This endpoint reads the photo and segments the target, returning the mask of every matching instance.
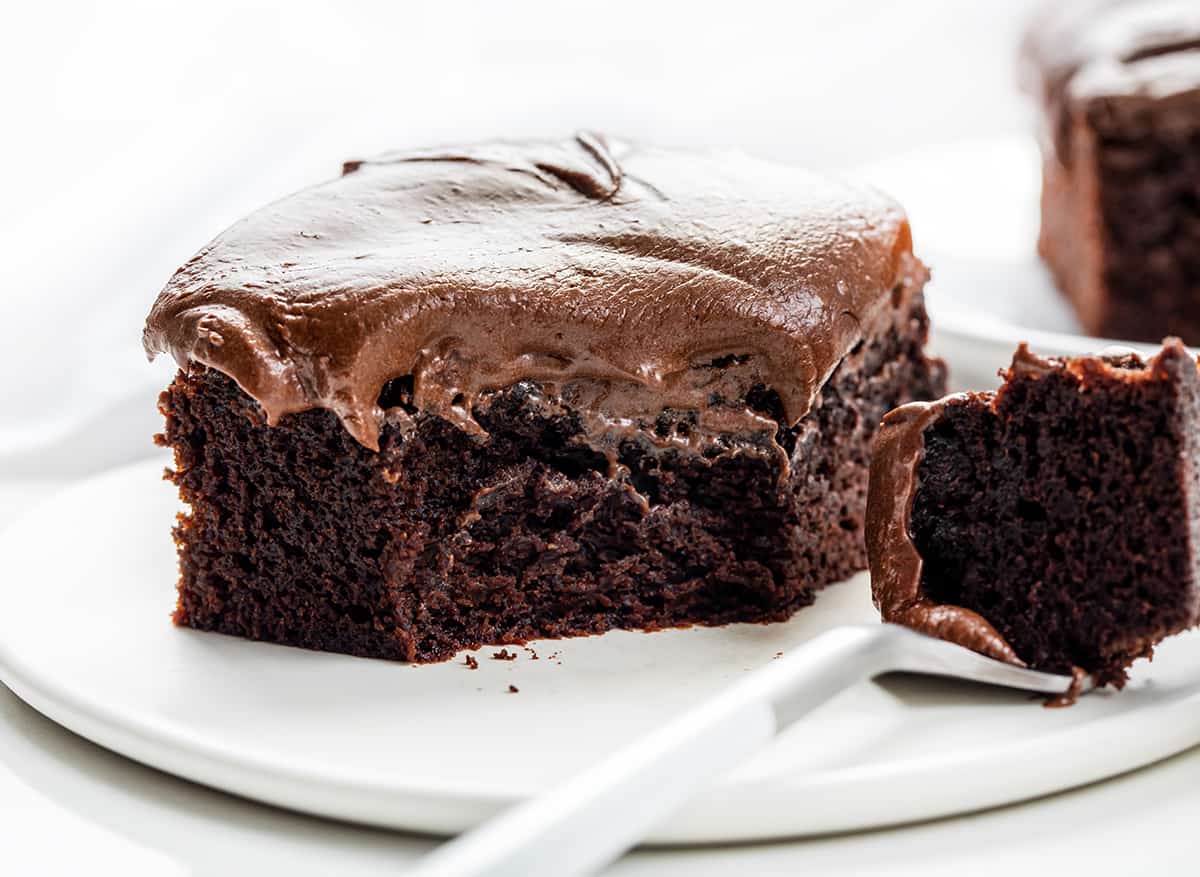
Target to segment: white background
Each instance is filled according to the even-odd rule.
[[[488,3],[203,2],[186,3],[21,3],[7,7],[0,28],[4,190],[0,224],[0,527],[63,479],[151,453],[155,395],[172,371],[167,363],[147,364],[140,348],[141,322],[155,294],[176,266],[225,225],[266,201],[337,172],[343,159],[387,148],[497,136],[562,135],[584,126],[667,144],[733,146],[767,157],[824,168],[853,166],[926,144],[1029,130],[1031,111],[1016,90],[1015,41],[1032,4],[1026,0],[816,0],[788,3]],[[0,871],[160,873],[396,873],[431,842],[302,819],[208,792],[125,762],[56,728],[0,688]],[[1194,752],[1130,777],[1040,803],[942,823],[865,835],[741,849],[644,853],[622,861],[620,874],[841,873],[1128,872],[1136,861],[1148,873],[1195,872],[1194,826],[1200,809],[1200,758]]]
[[[767,157],[825,168],[849,167],[928,143],[1026,129],[1029,111],[1015,88],[1014,46],[1029,3],[1016,0],[893,2],[696,3],[610,2],[243,3],[208,0],[194,3],[26,3],[9,6],[0,35],[0,81],[7,132],[0,140],[5,182],[0,231],[4,254],[0,292],[0,476],[71,475],[148,453],[156,416],[152,399],[171,374],[167,362],[148,369],[140,349],[140,327],[151,301],[170,273],[213,235],[247,211],[306,184],[337,174],[343,159],[389,148],[499,136],[562,135],[584,126],[666,144],[732,146]]]

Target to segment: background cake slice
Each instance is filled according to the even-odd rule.
[[[873,593],[884,620],[907,625],[1001,659],[1052,672],[1093,674],[1098,684],[1123,684],[1131,661],[1151,654],[1158,640],[1197,624],[1200,607],[1197,547],[1200,543],[1200,390],[1196,363],[1176,339],[1147,364],[1133,355],[1068,359],[1041,358],[1020,347],[999,392],[953,395],[936,402],[910,404],[888,414],[877,437],[870,484],[868,542]]]
[[[783,619],[812,600],[814,590],[865,567],[863,531],[870,443],[880,417],[897,404],[942,393],[943,367],[925,357],[924,267],[912,256],[909,227],[900,208],[880,193],[737,155],[675,152],[630,146],[585,134],[565,141],[490,144],[397,154],[347,165],[343,177],[280,201],[231,227],[180,269],[159,297],[146,323],[146,350],[172,353],[182,369],[161,401],[179,489],[190,510],[175,529],[182,569],[175,620],[182,625],[307,647],[406,660],[439,660],[464,647],[632,627]]]
[[[1066,0],[1048,4],[1049,11],[1034,22],[1025,42],[1024,79],[1042,108],[1043,179],[1040,251],[1061,288],[1065,291],[1086,331],[1100,336],[1155,341],[1176,334],[1189,343],[1200,343],[1200,4],[1192,0]]]

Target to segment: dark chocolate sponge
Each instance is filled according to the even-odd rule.
[[[311,648],[412,661],[436,660],[484,644],[601,632],[614,627],[653,629],[682,624],[782,620],[811,601],[815,590],[865,567],[863,524],[870,443],[883,412],[905,401],[937,395],[943,376],[920,352],[926,321],[918,304],[901,328],[860,346],[825,385],[819,405],[798,425],[759,435],[730,435],[691,449],[686,443],[691,413],[667,412],[612,445],[589,442],[580,414],[530,381],[496,392],[476,410],[489,435],[483,442],[437,417],[412,410],[410,381],[389,384],[381,403],[389,413],[377,454],[357,443],[328,410],[287,416],[270,428],[260,408],[223,374],[200,368],[180,375],[161,400],[168,421],[164,440],[177,451],[176,482],[192,510],[176,527],[182,570],[176,621],[187,626]],[[760,389],[750,401],[778,418],[777,399]]]
[[[1175,339],[1147,364],[1135,356],[1041,359],[1020,348],[999,392],[951,396],[937,402],[910,405],[888,414],[878,437],[872,469],[868,517],[868,543],[874,595],[883,617],[1003,659],[1051,672],[1092,674],[1098,684],[1123,685],[1131,661],[1150,656],[1157,641],[1197,623],[1200,598],[1196,548],[1200,543],[1200,385],[1196,363]]]

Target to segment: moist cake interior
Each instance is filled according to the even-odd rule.
[[[175,621],[185,626],[312,648],[411,661],[442,660],[461,648],[604,631],[614,627],[652,629],[688,623],[782,620],[812,600],[816,589],[864,568],[863,513],[871,438],[882,414],[899,403],[938,394],[943,372],[920,353],[926,320],[918,302],[910,320],[850,354],[828,382],[815,409],[795,427],[785,426],[776,395],[759,386],[745,400],[774,424],[774,434],[727,436],[688,447],[696,413],[668,412],[617,439],[589,437],[581,414],[534,382],[523,382],[484,398],[474,413],[488,434],[484,441],[411,406],[411,378],[389,382],[380,400],[388,414],[377,454],[355,441],[331,411],[317,410],[287,416],[278,427],[267,427],[260,407],[225,376],[210,368],[181,373],[162,400],[168,426],[163,441],[177,450],[174,478],[192,511],[177,526],[183,575]]]
[[[989,621],[1027,665],[1064,674],[1083,667],[1103,682],[1122,683],[1130,661],[1150,654],[1155,642],[1196,622],[1198,483],[1196,365],[1178,348],[1170,348],[1149,370],[1133,357],[1105,362],[1078,360],[1072,371],[1058,365],[1015,372],[999,394],[951,399],[924,433],[925,450],[911,511],[911,539],[923,561],[920,589],[931,602],[970,609]]]

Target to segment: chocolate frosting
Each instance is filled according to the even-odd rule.
[[[144,345],[149,356],[168,351],[183,368],[196,363],[225,372],[261,404],[271,425],[287,414],[320,407],[334,411],[360,443],[376,449],[383,416],[377,400],[388,379],[414,375],[414,405],[479,432],[471,413],[479,394],[523,380],[590,383],[597,408],[615,420],[666,407],[701,409],[714,397],[705,366],[724,357],[737,357],[743,382],[764,384],[778,392],[789,425],[804,417],[829,374],[865,332],[898,313],[892,290],[923,280],[924,268],[912,257],[909,225],[900,207],[879,192],[736,154],[684,152],[638,147],[584,133],[563,141],[504,142],[397,153],[346,163],[342,177],[290,196],[236,223],[180,268],[159,296],[145,324]]]
[[[913,500],[918,486],[918,471],[924,455],[924,431],[940,418],[947,404],[970,397],[959,393],[934,402],[909,403],[886,414],[873,448],[866,522],[867,546],[873,598],[884,621],[900,624],[973,650],[993,658],[1025,667],[1024,663],[991,624],[975,612],[962,607],[940,604],[929,599],[921,590],[923,561],[912,540],[910,524]]]
[[[1033,21],[1023,42],[1021,71],[1024,87],[1043,101],[1050,116],[1059,156],[1066,158],[1065,141],[1070,129],[1065,117],[1073,105],[1094,99],[1128,96],[1162,99],[1188,94],[1200,88],[1200,4],[1193,0],[1075,0],[1047,4],[1047,11]]]

